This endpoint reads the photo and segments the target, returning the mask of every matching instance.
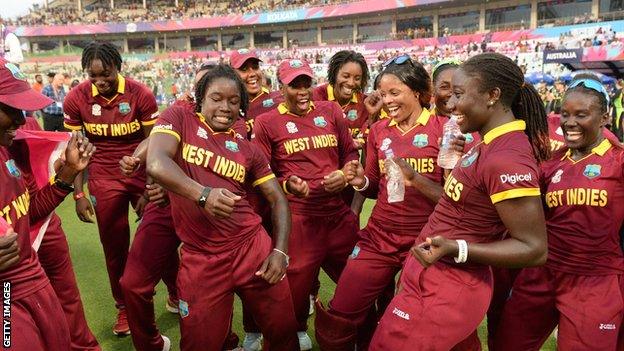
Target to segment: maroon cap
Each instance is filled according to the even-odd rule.
[[[39,93],[32,89],[26,80],[26,76],[21,72],[17,66],[0,58],[0,102],[14,108],[22,110],[31,111],[39,110],[53,103],[53,100]]]
[[[284,84],[289,84],[296,78],[301,75],[307,76],[314,79],[314,75],[312,69],[306,61],[295,59],[291,60],[286,60],[280,63],[278,67],[277,73],[279,81]]]
[[[230,64],[233,68],[238,69],[243,66],[246,61],[250,59],[255,59],[261,61],[258,56],[256,51],[244,48],[243,49],[239,49],[231,52],[230,57]]]

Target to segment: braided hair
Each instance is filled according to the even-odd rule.
[[[220,64],[208,70],[207,72],[200,80],[197,84],[195,90],[196,112],[201,112],[202,105],[205,97],[206,92],[214,80],[221,78],[232,80],[237,86],[241,97],[240,108],[242,115],[246,115],[249,104],[249,98],[244,84],[238,75],[230,65]]]
[[[100,60],[104,67],[114,67],[120,72],[123,60],[117,48],[112,44],[108,42],[100,42],[94,41],[87,44],[82,53],[81,64],[83,70],[88,69],[94,60]]]
[[[468,75],[478,79],[480,83],[480,92],[488,92],[496,88],[500,89],[500,103],[505,107],[510,108],[514,116],[525,121],[527,127],[525,131],[532,146],[534,155],[537,161],[541,162],[550,158],[550,150],[546,112],[539,94],[531,84],[525,84],[524,76],[521,70],[510,58],[498,53],[483,53],[470,58],[459,67]]]
[[[409,59],[401,64],[391,63],[377,76],[376,80],[377,84],[385,74],[391,74],[395,76],[404,84],[408,86],[411,90],[419,93],[419,101],[421,106],[425,108],[430,108],[430,103],[432,95],[432,88],[431,79],[428,73],[422,64],[411,59]]]
[[[331,85],[335,86],[339,70],[347,63],[353,62],[359,65],[362,71],[362,76],[361,83],[360,88],[359,86],[360,91],[364,91],[368,83],[369,77],[369,71],[367,63],[363,55],[360,53],[350,50],[342,50],[333,55],[330,60],[328,67],[328,80]]]

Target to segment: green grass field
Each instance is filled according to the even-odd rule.
[[[58,208],[57,212],[63,220],[63,226],[67,235],[76,274],[88,323],[104,350],[119,351],[133,350],[130,337],[119,338],[113,335],[111,330],[116,314],[106,272],[103,254],[95,224],[88,224],[80,222],[74,213],[74,201],[70,197]],[[154,297],[157,323],[163,334],[171,338],[173,346],[171,350],[178,350],[179,338],[178,317],[165,310],[166,289],[162,283],[157,288],[157,293]],[[321,299],[325,304],[331,297],[336,286],[324,273],[321,277],[321,288],[320,293]],[[237,299],[234,311],[234,330],[242,340],[244,334],[242,330],[240,303]],[[367,222],[373,203],[368,200],[364,208],[362,218],[362,226]],[[542,350],[556,350],[554,339],[551,338]],[[479,327],[480,340],[485,341],[485,322]],[[309,322],[309,333],[312,338],[314,334],[312,317]],[[135,228],[134,219],[135,215],[131,214],[131,222]],[[319,349],[315,344],[315,350]]]

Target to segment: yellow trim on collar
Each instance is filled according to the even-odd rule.
[[[580,160],[575,161],[573,162],[578,162],[590,155],[595,154],[601,157],[605,155],[608,150],[612,147],[612,143],[607,139],[605,138],[599,145],[593,148],[591,153]],[[569,148],[561,159],[562,161],[566,158],[570,158],[571,156],[571,151]]]
[[[277,109],[280,114],[289,114],[293,115],[298,116],[290,111],[287,106],[285,102],[283,102],[278,105]],[[306,113],[306,114],[311,112],[315,107],[314,103],[311,101],[310,100],[310,105],[308,110]]]
[[[205,118],[201,112],[196,112],[196,114],[198,117],[201,123],[204,124],[213,135],[218,134],[222,134],[220,133],[227,134],[231,134],[234,138],[236,135],[236,131],[231,128],[228,129],[228,130],[220,132],[215,132],[207,123]]]
[[[423,108],[416,122],[416,125],[426,125],[430,119],[431,113],[428,109],[424,108]],[[393,118],[389,123],[390,127],[394,126],[398,126],[398,124]]]
[[[514,120],[516,121],[509,122],[492,129],[483,136],[483,143],[487,144],[491,143],[494,139],[507,133],[515,131],[523,131],[526,129],[526,125],[525,121],[521,120]]]
[[[125,92],[125,86],[126,82],[124,77],[120,74],[118,72],[118,86],[117,93],[122,94],[126,93]],[[99,92],[94,84],[91,85],[92,91],[92,96],[94,97],[100,94],[99,93]]]
[[[265,94],[269,94],[270,92],[266,87],[262,87],[261,90],[261,91],[257,96],[250,100],[250,102],[253,102]]]
[[[328,100],[331,101],[335,101],[336,99],[334,93],[334,89],[332,85],[328,83],[327,88],[327,92]],[[355,91],[352,94],[352,96],[350,102],[357,103],[358,103],[357,95]]]

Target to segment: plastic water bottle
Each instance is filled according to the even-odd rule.
[[[453,169],[458,161],[461,157],[461,153],[456,151],[451,148],[451,141],[457,136],[462,134],[460,129],[457,123],[457,116],[452,115],[448,122],[447,121],[443,127],[443,136],[441,145],[438,156],[437,163],[441,168],[446,169]]]
[[[385,150],[386,159],[385,164],[385,168],[387,176],[387,184],[388,202],[391,203],[400,202],[404,200],[405,188],[404,180],[402,172],[399,165],[394,161],[394,152],[390,149]]]

